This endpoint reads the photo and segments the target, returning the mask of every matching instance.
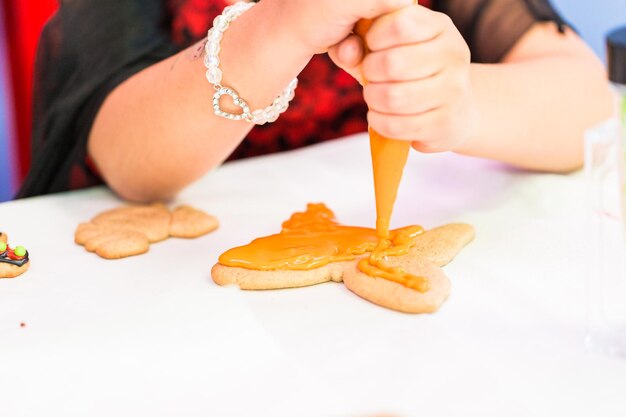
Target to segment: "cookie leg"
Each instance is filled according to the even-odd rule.
[[[348,289],[363,298],[375,304],[394,310],[407,313],[431,313],[437,311],[449,295],[451,286],[449,279],[444,274],[442,269],[433,263],[425,259],[409,259],[401,265],[406,271],[417,276],[427,278],[429,289],[423,293],[394,282],[381,278],[373,278],[359,271],[356,266],[344,274],[344,283]]]

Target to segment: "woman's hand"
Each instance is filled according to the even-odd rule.
[[[334,62],[361,81],[367,80],[364,87],[364,96],[370,110],[368,116],[370,126],[386,137],[412,141],[415,149],[424,152],[438,152],[458,149],[472,136],[477,117],[470,78],[470,55],[469,48],[449,17],[421,6],[409,6],[382,16],[375,20],[365,38],[370,53],[365,57],[362,41],[353,34],[332,48],[329,53]]]
[[[363,18],[374,18],[413,4],[415,0],[318,0],[314,1],[308,0],[270,0],[274,13],[278,15],[278,22],[289,27],[292,34],[303,46],[306,51],[311,54],[326,53],[330,47],[337,44],[346,38],[351,33],[356,22]]]

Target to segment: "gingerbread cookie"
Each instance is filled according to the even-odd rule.
[[[87,251],[95,253],[104,259],[118,259],[143,254],[149,250],[150,244],[164,240],[171,236],[193,238],[201,236],[208,233],[217,227],[217,219],[196,209],[186,206],[179,207],[172,213],[163,204],[135,205],[121,207],[106,211],[93,218],[91,222],[79,224],[75,233],[75,243],[84,246]]]
[[[0,234],[0,278],[14,278],[22,274],[28,270],[30,264],[28,251],[23,246],[18,246],[12,249],[7,243],[7,236],[4,234]]]
[[[229,266],[219,263],[212,268],[212,279],[219,285],[236,285],[245,290],[259,290],[301,287],[332,281],[342,282],[354,293],[376,304],[395,310],[410,313],[423,313],[436,311],[447,298],[450,291],[450,282],[443,272],[441,267],[450,262],[474,237],[474,227],[464,224],[451,224],[423,232],[415,236],[408,252],[404,255],[386,257],[385,264],[389,267],[399,268],[425,281],[427,289],[423,292],[384,278],[374,278],[360,271],[357,265],[361,259],[369,257],[369,253],[363,253],[347,261],[331,262],[319,267],[308,269],[277,269],[271,270],[249,269],[245,267]],[[315,218],[317,229],[328,227],[319,218]],[[276,253],[268,252],[268,259],[274,257]],[[255,256],[260,253],[261,247],[254,251]],[[252,243],[262,241],[268,238],[261,238]],[[298,213],[291,218],[298,220]]]
[[[0,242],[7,243],[8,239],[7,235],[5,233],[1,232],[0,233]]]

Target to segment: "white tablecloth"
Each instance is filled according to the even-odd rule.
[[[423,155],[413,152],[406,169],[393,222],[397,226],[415,223],[430,227],[453,221],[469,222],[477,228],[477,238],[445,269],[453,284],[451,298],[435,315],[404,315],[365,302],[339,284],[331,283],[302,289],[256,292],[217,287],[210,279],[210,269],[222,251],[278,230],[281,222],[310,202],[326,202],[345,224],[373,226],[375,215],[368,144],[363,135],[298,151],[226,164],[182,193],[175,203],[187,203],[219,216],[221,229],[199,240],[170,240],[153,245],[148,255],[107,262],[73,244],[74,226],[121,202],[103,188],[0,204],[0,229],[8,233],[12,243],[27,246],[33,259],[29,272],[16,280],[0,280],[0,417],[80,416],[359,417],[385,412],[400,416],[579,416],[626,417],[626,361],[588,353],[584,349],[585,324],[584,182],[581,174],[566,176],[523,173],[491,162],[450,154]]]

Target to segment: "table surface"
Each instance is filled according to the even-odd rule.
[[[224,250],[278,230],[281,222],[310,202],[325,202],[345,224],[373,226],[375,213],[367,137],[360,135],[307,149],[232,163],[221,167],[184,191],[173,204],[187,203],[216,215],[222,223],[218,231],[196,240],[169,240],[153,245],[148,255],[107,262],[72,243],[76,224],[120,203],[107,189],[99,188],[0,204],[0,226],[14,244],[27,246],[33,259],[29,272],[15,280],[0,280],[0,416],[181,416],[362,417],[384,412],[400,416],[626,416],[626,361],[585,352],[585,317],[584,180],[581,173],[567,176],[523,173],[492,162],[449,154],[411,155],[399,194],[393,225],[417,223],[429,227],[462,220],[476,226],[477,238],[445,270],[452,282],[452,295],[436,315],[407,315],[383,309],[359,298],[340,284],[331,283],[300,289],[254,292],[215,286],[210,277],[210,269]]]

